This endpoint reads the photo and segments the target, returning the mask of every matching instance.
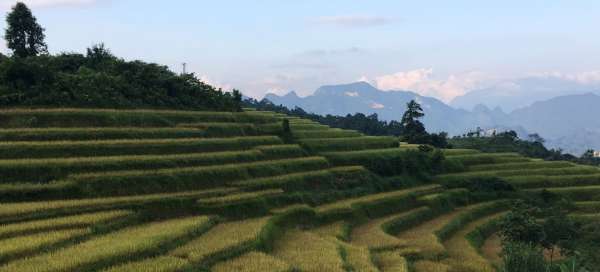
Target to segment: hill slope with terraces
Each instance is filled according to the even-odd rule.
[[[0,271],[394,271],[494,271],[498,264],[498,246],[493,247],[498,220],[508,211],[509,195],[476,194],[464,181],[477,177],[501,177],[523,191],[534,193],[544,188],[576,200],[576,217],[594,218],[600,207],[600,168],[576,165],[568,162],[548,162],[531,159],[512,153],[483,153],[468,149],[429,150],[399,142],[398,138],[366,136],[354,131],[335,129],[306,120],[269,112],[247,110],[243,112],[213,112],[134,110],[54,109],[23,110],[0,110]],[[291,132],[286,135],[284,119],[289,120]]]

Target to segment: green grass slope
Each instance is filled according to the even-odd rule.
[[[533,193],[543,188],[575,198],[582,213],[597,211],[600,200],[600,173],[597,168],[577,166],[569,163],[536,161],[511,153],[488,154],[466,149],[420,152],[418,146],[402,144],[395,137],[369,137],[357,132],[330,128],[310,121],[274,113],[249,110],[242,112],[209,112],[140,110],[48,109],[0,110],[0,271],[434,271],[477,271],[476,266],[492,267],[492,262],[479,253],[484,241],[494,233],[493,224],[507,209],[506,195],[477,195],[465,188],[469,181],[478,177],[502,176],[516,187]],[[292,138],[284,136],[282,122],[289,118]]]

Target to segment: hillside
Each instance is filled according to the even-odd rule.
[[[535,194],[544,188],[577,201],[575,213],[581,218],[593,218],[600,204],[600,168],[574,165],[566,162],[547,162],[526,158],[513,153],[484,153],[463,149],[433,151],[398,142],[397,138],[366,136],[354,131],[335,129],[306,120],[273,113],[248,110],[240,112],[68,109],[0,110],[0,271],[314,271],[494,271],[500,248],[494,244],[498,221],[508,210],[509,191],[481,191],[467,182],[480,177],[500,177],[527,194]],[[284,119],[290,120],[290,133],[284,129]]]
[[[600,149],[598,138],[600,126],[597,116],[600,102],[600,96],[592,93],[559,96],[555,97],[536,95],[544,90],[548,83],[538,86],[535,79],[519,81],[523,88],[536,86],[540,89],[531,93],[538,99],[533,101],[518,96],[522,101],[529,101],[533,104],[524,105],[506,114],[497,104],[493,109],[485,105],[485,96],[494,97],[486,92],[475,92],[471,95],[480,102],[466,110],[453,108],[434,98],[421,96],[411,91],[385,91],[379,90],[364,82],[320,87],[312,96],[300,97],[292,92],[284,96],[268,95],[264,97],[277,105],[281,104],[290,108],[297,106],[308,112],[320,114],[344,115],[353,113],[376,114],[382,120],[398,120],[406,109],[405,104],[414,98],[422,105],[425,115],[423,121],[428,131],[437,132],[444,131],[452,135],[462,135],[479,127],[485,130],[492,129],[499,131],[515,130],[522,139],[535,132],[546,139],[549,147],[563,150],[577,156],[589,149]],[[514,99],[510,95],[506,99]],[[501,92],[497,96],[503,97]],[[581,85],[579,91],[583,92]]]

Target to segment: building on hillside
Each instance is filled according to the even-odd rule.
[[[593,157],[598,158],[600,158],[600,151],[594,151],[593,153]]]

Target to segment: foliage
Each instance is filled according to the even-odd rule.
[[[388,121],[379,120],[377,114],[368,115],[368,116],[361,113],[357,113],[353,115],[340,116],[326,115],[325,116],[312,113],[309,113],[298,107],[290,109],[281,105],[276,105],[266,99],[259,101],[252,99],[248,99],[244,101],[244,106],[249,107],[256,108],[257,110],[272,111],[315,121],[322,124],[335,128],[349,129],[359,131],[367,135],[380,136],[388,135],[399,136],[401,133],[402,128],[399,122],[395,121],[386,122]]]
[[[38,107],[75,107],[98,108],[141,108],[204,110],[241,111],[239,94],[222,92],[198,80],[193,74],[176,75],[165,66],[137,61],[126,61],[116,57],[101,45],[88,49],[88,54],[64,53],[54,56],[49,55],[31,56],[24,58],[9,58],[0,62],[0,106],[9,107],[21,106]]]
[[[530,245],[530,244],[518,242],[509,242],[503,247],[502,256],[504,265],[503,272],[546,272],[547,268],[541,248]]]
[[[569,161],[581,164],[594,165],[600,165],[600,158],[593,157],[593,150],[589,150],[579,157],[574,156],[570,154],[565,153],[560,149],[549,149],[544,146],[545,140],[537,134],[533,134],[529,135],[528,139],[520,139],[515,131],[508,131],[488,136],[482,136],[479,129],[477,132],[473,132],[451,138],[448,142],[455,148],[475,149],[485,152],[516,152],[528,157],[538,158],[551,161]]]
[[[504,244],[509,244],[513,242],[534,245],[539,245],[544,238],[543,226],[536,220],[535,215],[538,211],[534,207],[520,200],[514,202],[509,213],[504,217],[500,223],[501,228],[500,233]]]
[[[404,128],[402,136],[410,143],[417,143],[414,141],[426,135],[426,131],[424,125],[418,119],[424,116],[423,110],[420,105],[415,100],[411,100],[407,105],[407,109],[403,115],[401,120],[401,124]]]
[[[444,156],[442,152],[438,150],[424,151],[392,149],[377,149],[373,150],[325,153],[325,155],[333,164],[340,165],[354,165],[358,164],[364,166],[371,171],[383,176],[396,176],[401,175],[422,177],[443,172],[446,166]]]
[[[44,30],[37,22],[30,9],[23,2],[17,2],[15,6],[13,6],[12,10],[7,16],[6,21],[8,26],[5,33],[5,38],[7,41],[8,48],[13,51],[14,56],[22,58],[32,56],[36,56],[41,53],[47,53],[47,46],[44,41],[45,37]]]

